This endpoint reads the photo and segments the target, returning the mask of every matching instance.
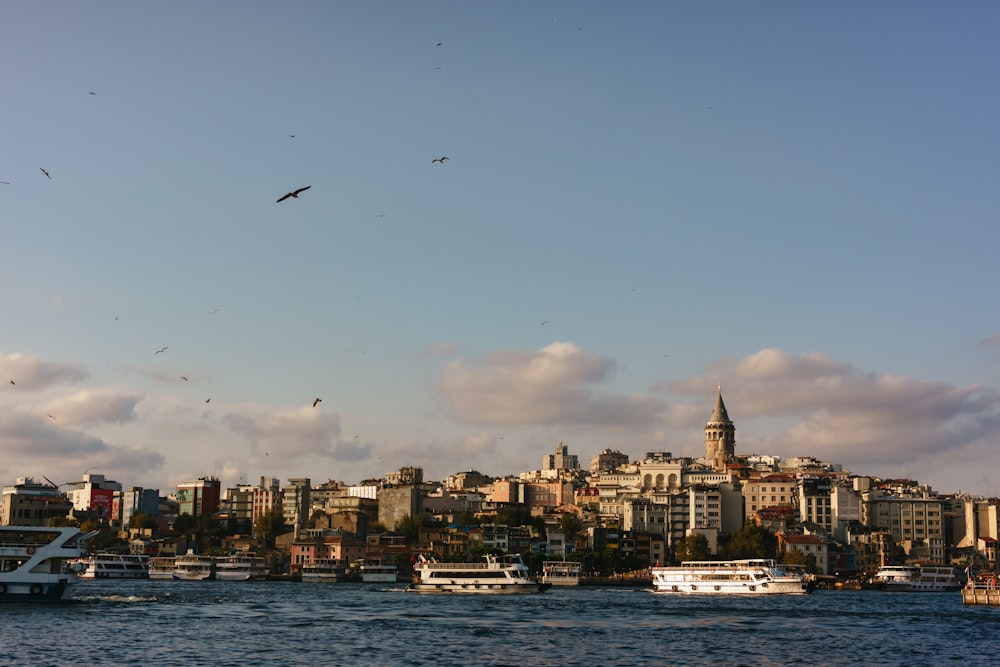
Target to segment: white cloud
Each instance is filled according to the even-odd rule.
[[[592,386],[611,378],[616,366],[614,360],[597,356],[582,350],[572,343],[557,341],[535,352],[499,351],[479,359],[456,359],[446,366],[438,383],[453,418],[463,422],[484,425],[524,425],[587,424],[611,426],[628,424],[640,428],[652,424],[664,406],[660,399],[646,394],[626,395],[597,393]]]
[[[65,362],[52,362],[44,361],[35,355],[16,353],[11,354],[0,354],[0,379],[7,385],[7,389],[16,389],[20,391],[39,391],[59,384],[80,382],[88,378],[89,374],[81,365]]]
[[[45,405],[45,413],[54,415],[60,424],[87,425],[102,423],[121,423],[136,420],[135,406],[144,398],[144,394],[113,389],[108,389],[85,389],[70,395],[54,399]]]

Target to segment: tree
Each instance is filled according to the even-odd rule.
[[[682,561],[699,561],[710,560],[711,556],[707,537],[703,533],[693,532],[685,537],[684,539],[675,545],[675,555],[677,560]]]
[[[800,565],[804,566],[807,572],[811,574],[818,574],[818,569],[815,555],[798,549],[792,549],[785,552],[782,556],[781,561],[783,564],[796,565]]]
[[[572,513],[565,513],[560,517],[559,526],[567,540],[569,540],[582,529],[582,523],[577,515]]]
[[[428,523],[427,514],[421,514],[416,517],[412,517],[408,515],[403,516],[394,527],[394,531],[404,536],[406,544],[416,544],[419,540],[419,532],[420,528]]]
[[[158,526],[155,517],[145,513],[140,512],[133,514],[129,522],[129,528],[144,529],[154,529]]]
[[[283,532],[285,527],[283,515],[279,510],[271,510],[260,515],[254,525],[254,536],[263,540],[269,546],[273,546],[273,541],[275,537]]]
[[[727,559],[774,558],[777,551],[777,538],[772,532],[749,521],[738,531],[734,532],[726,543],[720,550],[720,555]]]

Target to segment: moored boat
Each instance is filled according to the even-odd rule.
[[[301,582],[324,583],[335,583],[346,578],[348,567],[346,561],[339,559],[314,559],[302,564]]]
[[[961,585],[956,575],[954,568],[945,566],[923,565],[884,565],[872,578],[869,583],[880,590],[899,592],[954,592],[960,589]]]
[[[95,535],[96,531],[83,535],[77,527],[0,526],[0,601],[55,602],[69,600],[83,568],[79,563],[71,566],[69,562],[84,557],[86,541]]]
[[[545,561],[543,564],[543,573],[541,581],[556,586],[576,586],[580,584],[581,570],[581,564],[578,562],[566,561]]]
[[[80,579],[140,579],[149,578],[149,560],[147,556],[139,554],[125,554],[105,552],[101,552],[84,561],[86,568],[80,575]]]
[[[414,566],[414,581],[405,589],[410,592],[425,593],[494,594],[517,594],[542,592],[550,588],[552,584],[542,583],[530,578],[528,569],[519,555],[502,556],[486,555],[481,563],[442,563],[422,557]]]
[[[193,550],[189,549],[186,554],[175,557],[175,565],[173,573],[173,579],[177,580],[196,581],[210,580],[215,578],[215,562],[212,556],[196,554]]]
[[[163,580],[167,579],[171,580],[174,578],[175,564],[175,557],[169,556],[160,556],[150,558],[149,563],[148,578]]]
[[[358,565],[357,569],[363,583],[388,583],[397,581],[397,568],[395,564],[379,563],[372,563],[361,561]]]
[[[746,559],[729,561],[687,561],[678,566],[653,567],[651,570],[654,592],[692,594],[743,595],[810,594],[815,587],[815,580],[801,570],[783,566],[770,559]]]
[[[246,554],[235,554],[215,558],[215,576],[216,580],[233,581],[258,581],[267,579],[269,572],[265,558]]]

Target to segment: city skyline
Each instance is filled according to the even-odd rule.
[[[736,431],[736,453],[815,457],[870,476],[917,479],[939,491],[999,496],[1000,330],[995,269],[1000,93],[991,86],[1000,57],[992,32],[1000,7],[979,1],[954,9],[927,2],[809,6],[793,3],[485,3],[371,3],[126,3],[16,5],[0,29],[0,54],[8,64],[0,171],[0,313],[0,476],[76,481],[85,469],[155,489],[211,474],[227,485],[266,476],[358,481],[410,464],[439,479],[468,468],[499,473],[533,469],[561,441],[584,460],[609,447],[637,459],[650,450],[704,456],[704,428],[720,385]]]

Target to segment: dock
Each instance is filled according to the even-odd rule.
[[[963,604],[968,605],[995,606],[1000,606],[1000,589],[991,584],[981,583],[972,584],[970,581],[970,585],[965,586],[962,590]]]

